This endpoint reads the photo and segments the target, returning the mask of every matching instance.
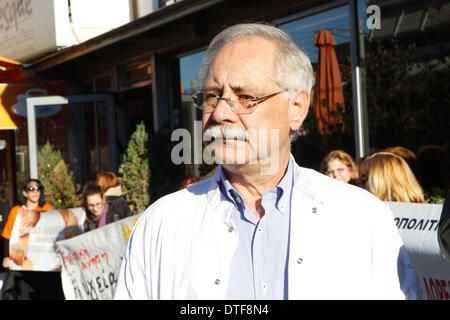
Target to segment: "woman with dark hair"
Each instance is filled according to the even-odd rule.
[[[2,288],[2,300],[30,300],[63,299],[64,296],[60,279],[60,274],[56,272],[47,272],[17,271],[9,270],[7,277]],[[16,205],[11,209],[1,235],[8,241],[10,240],[12,231],[17,215],[24,210],[42,211],[53,210],[54,208],[51,204],[45,203],[44,196],[44,188],[40,181],[36,179],[29,179],[24,184],[22,188],[22,192],[19,196],[20,205]],[[10,258],[14,261],[16,256],[20,256],[20,253],[14,251],[9,248],[9,255],[3,259],[3,267],[9,268],[10,264]],[[38,217],[38,215],[30,215],[30,217]],[[37,221],[29,221],[30,225]]]
[[[126,217],[126,213],[120,210],[114,206],[108,203],[101,187],[94,182],[88,182],[84,188],[84,206],[86,213],[86,217],[85,228],[86,232],[102,227],[112,222],[117,221]]]
[[[120,182],[117,176],[112,172],[101,172],[96,175],[96,183],[101,187],[107,202],[110,206],[114,206],[117,210],[121,211],[120,216],[123,217],[128,217],[130,214],[130,212],[127,201],[122,192]]]
[[[20,202],[22,204],[14,206],[11,210],[9,214],[1,235],[4,239],[10,240],[12,231],[16,218],[18,214],[21,210],[28,210],[43,211],[50,210],[54,209],[52,205],[45,203],[44,196],[44,188],[40,181],[36,179],[28,179],[24,184],[22,188],[22,192],[19,196]],[[5,257],[3,260],[3,266],[6,267],[9,265],[9,257]]]

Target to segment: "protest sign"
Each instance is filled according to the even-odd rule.
[[[394,214],[394,219],[401,237],[408,252],[412,263],[415,267],[422,293],[422,298],[429,300],[446,300],[450,299],[450,262],[444,259],[441,253],[437,237],[438,224],[442,210],[442,204],[407,203],[401,202],[387,202]]]
[[[76,234],[84,232],[84,224],[86,216],[85,211],[81,208],[75,208],[44,211],[39,211],[29,210],[22,208],[17,215],[12,230],[9,248],[10,266],[10,270],[45,271],[59,271],[61,264],[59,256],[55,250],[55,242],[62,239],[68,238]]]
[[[56,243],[57,249],[60,254],[62,262],[61,274],[64,293],[67,300],[107,300],[112,299],[116,285],[121,262],[127,245],[129,235],[140,214],[138,214],[109,224],[105,226],[88,232],[70,239],[63,240]]]

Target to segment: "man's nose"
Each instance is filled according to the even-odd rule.
[[[212,114],[212,116],[213,120],[217,122],[217,123],[234,122],[238,121],[238,117],[236,113],[234,112],[233,107],[235,104],[235,102],[230,100],[230,98],[220,98]]]

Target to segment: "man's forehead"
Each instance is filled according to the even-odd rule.
[[[226,85],[235,91],[241,91],[249,89],[253,89],[257,90],[263,88],[265,82],[271,80],[268,78],[264,78],[258,77],[256,79],[247,75],[234,74],[231,78],[227,78]],[[222,89],[225,84],[220,81],[217,77],[212,76],[207,79],[204,89],[205,91],[212,90],[210,91],[216,90],[218,91]]]
[[[236,90],[252,87],[257,87],[259,83],[267,81],[271,79],[271,75],[273,71],[273,54],[268,40],[258,37],[246,37],[232,41],[221,49],[213,61],[207,78],[205,84],[205,88],[209,87],[214,88],[221,87],[226,77],[226,83]]]

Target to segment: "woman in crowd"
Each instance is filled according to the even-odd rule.
[[[62,287],[60,274],[56,272],[49,272],[17,271],[9,270],[9,271],[2,288],[2,300],[55,300],[63,300],[64,296]],[[10,212],[2,232],[2,236],[9,242],[17,215],[24,210],[42,211],[53,210],[53,206],[45,202],[44,195],[44,188],[40,181],[36,179],[28,179],[24,184],[22,188],[22,192],[19,196],[20,204],[13,207]],[[22,260],[24,256],[21,252],[12,250],[9,246],[9,256],[3,259],[3,266],[10,269],[11,261],[17,262],[21,256]],[[35,220],[39,215],[32,214],[26,216],[31,218],[31,220]],[[27,242],[27,238],[29,234],[20,237],[23,242]],[[29,221],[31,227],[37,221]]]
[[[44,190],[43,186],[39,180],[35,179],[28,179],[24,184],[22,188],[22,193],[19,195],[21,204],[13,207],[10,212],[2,232],[2,237],[9,241],[11,237],[12,230],[17,216],[22,210],[29,210],[40,211],[53,210],[53,205],[45,203],[44,196]],[[5,257],[3,260],[3,266],[8,267],[10,262],[9,257]]]
[[[407,148],[400,146],[396,146],[392,147],[388,147],[381,151],[388,152],[389,152],[397,155],[401,157],[405,160],[412,171],[416,178],[419,182],[420,184],[421,176],[416,156],[413,151]]]
[[[387,152],[378,152],[368,157],[365,161],[365,166],[366,171],[362,177],[364,184],[364,188],[375,195],[381,200],[386,201],[410,202],[421,203],[425,202],[422,189],[412,171],[405,160],[401,157],[395,154]],[[401,288],[404,293],[406,298],[412,300],[421,299],[421,295],[416,272],[414,267],[411,262],[406,248],[402,246],[399,253],[398,262],[398,271]]]
[[[321,164],[321,172],[332,178],[348,183],[356,184],[358,177],[358,171],[354,161],[352,157],[347,153],[341,150],[333,150],[325,156]]]
[[[96,179],[96,183],[101,187],[103,192],[106,199],[109,204],[114,206],[121,212],[120,216],[126,217],[130,215],[130,212],[127,201],[123,195],[118,177],[112,172],[103,172],[97,174]]]
[[[364,187],[383,201],[393,201],[406,202],[425,203],[423,191],[412,171],[405,160],[401,157],[392,153],[386,152],[379,152],[372,155],[366,159],[365,164],[366,171],[363,175],[362,179],[364,183]]]
[[[126,217],[126,214],[115,206],[108,203],[101,187],[93,182],[88,182],[84,188],[84,206],[87,214],[86,219],[85,226],[86,232],[97,228],[102,227],[112,222],[117,221]]]

